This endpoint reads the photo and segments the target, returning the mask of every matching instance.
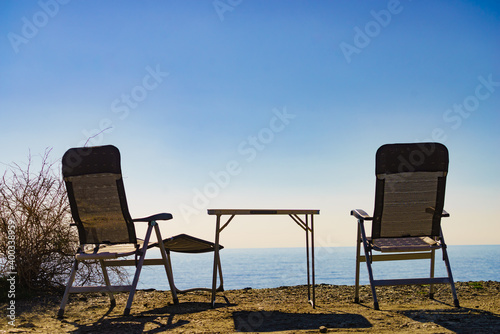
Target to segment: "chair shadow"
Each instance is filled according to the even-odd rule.
[[[479,309],[465,308],[455,308],[451,309],[423,310],[402,311],[401,313],[411,319],[423,323],[434,323],[456,333],[493,333],[495,328],[500,328],[500,315]]]
[[[209,302],[182,302],[175,305],[170,305],[137,313],[133,313],[132,307],[132,314],[127,316],[121,315],[110,315],[114,307],[110,307],[109,310],[96,321],[90,324],[82,324],[75,322],[69,322],[63,319],[60,321],[72,324],[72,325],[78,328],[70,333],[147,333],[149,334],[160,333],[179,327],[184,326],[190,322],[186,320],[176,320],[177,315],[202,312],[213,308]],[[216,303],[214,308],[227,307],[235,304],[220,303]],[[156,323],[157,327],[153,329],[146,329],[146,324],[150,327]],[[163,319],[167,318],[166,324]]]
[[[454,308],[453,301],[449,302],[450,301],[441,300],[433,298],[428,298],[428,301],[450,307],[450,308]],[[366,301],[358,302],[353,301],[356,304],[367,309],[374,309],[373,300],[369,300],[367,299]],[[384,310],[385,303],[379,299],[379,304],[380,310]]]
[[[364,317],[357,314],[318,314],[296,313],[285,313],[277,311],[258,311],[254,312],[248,311],[239,311],[233,313],[234,326],[236,331],[245,332],[269,332],[291,330],[316,330],[322,326],[329,328],[369,328],[373,325]]]

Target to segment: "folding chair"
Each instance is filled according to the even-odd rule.
[[[350,212],[358,221],[356,258],[355,301],[359,303],[359,288],[360,262],[366,262],[375,310],[379,309],[375,286],[423,284],[430,284],[430,299],[434,294],[434,284],[450,284],[455,306],[459,306],[446,246],[441,227],[441,218],[450,216],[444,209],[445,186],[449,160],[447,147],[438,143],[415,143],[413,144],[390,144],[381,146],[376,153],[376,183],[374,215],[370,216],[363,210],[357,209]],[[412,259],[430,259],[430,276],[423,278],[395,279],[374,279],[372,268],[372,261],[414,260]],[[435,259],[435,249],[441,249],[448,277],[434,277]],[[372,233],[370,238],[366,236],[364,221],[372,221]],[[359,251],[363,244],[364,256]],[[374,250],[383,254],[373,255]]]
[[[129,292],[128,300],[123,315],[129,314],[141,271],[143,265],[164,265],[174,303],[178,303],[177,294],[195,290],[213,291],[207,288],[195,288],[181,291],[175,287],[172,271],[170,252],[199,253],[214,251],[214,243],[183,234],[166,239],[162,239],[157,221],[173,219],[170,213],[162,213],[140,219],[132,219],[128,211],[120,165],[120,153],[116,147],[110,145],[97,147],[73,148],[68,150],[62,158],[63,174],[73,218],[78,231],[80,245],[76,253],[74,262],[57,317],[62,317],[70,293],[108,292],[113,308],[116,304],[113,293],[123,291]],[[100,262],[105,285],[99,286],[73,286],[79,263],[86,261]],[[136,266],[132,285],[111,285],[106,268],[113,266]],[[134,223],[143,222],[149,224],[143,240],[137,238]],[[153,247],[160,247],[161,258],[145,259],[147,250]],[[220,259],[216,260],[221,279],[218,290],[222,289],[222,273]],[[158,242],[150,242],[153,228]],[[133,259],[117,259],[134,256]]]

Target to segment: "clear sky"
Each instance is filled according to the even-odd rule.
[[[300,208],[321,210],[315,221],[317,246],[351,246],[355,244],[356,223],[349,210],[359,207],[373,213],[375,179],[374,158],[377,147],[390,142],[442,141],[451,152],[445,209],[452,215],[442,222],[448,244],[498,244],[499,226],[496,213],[500,202],[500,1],[278,1],[236,0],[128,1],[66,0],[0,1],[0,163],[24,162],[30,150],[34,156],[52,147],[51,159],[58,161],[67,149],[76,146],[112,144],[120,148],[125,185],[131,213],[135,217],[170,211],[175,219],[161,226],[164,235],[187,233],[213,241],[215,218],[207,215],[207,208]],[[301,247],[304,242],[303,232],[288,217],[236,218],[222,234],[221,243],[228,247]]]

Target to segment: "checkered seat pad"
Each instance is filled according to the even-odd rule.
[[[401,252],[427,250],[440,247],[440,243],[429,237],[406,237],[404,238],[378,238],[371,241],[373,249],[378,251],[385,252]]]

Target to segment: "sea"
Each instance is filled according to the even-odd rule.
[[[225,290],[251,288],[255,289],[302,285],[307,284],[306,248],[251,248],[249,249],[224,249],[220,252]],[[455,282],[460,281],[500,281],[500,245],[448,245],[448,253]],[[355,247],[316,247],[315,252],[315,284],[354,285],[355,275]],[[175,285],[180,289],[199,287],[211,287],[213,264],[213,253],[193,254],[171,253]],[[429,275],[430,260],[409,260],[403,261],[373,262],[374,279],[425,277]],[[138,289],[170,290],[163,266],[145,266],[141,273]],[[442,253],[438,250],[436,254],[435,277],[446,276],[446,271],[442,257]],[[360,284],[369,284],[366,263],[361,263]],[[161,257],[158,250],[153,249],[148,251],[148,257]]]

